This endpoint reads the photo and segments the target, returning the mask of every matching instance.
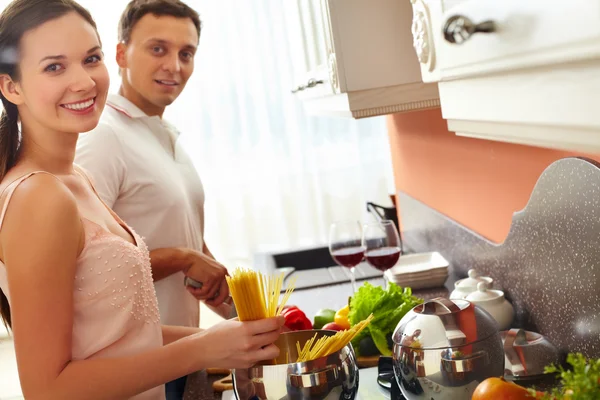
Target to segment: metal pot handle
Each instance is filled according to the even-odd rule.
[[[519,376],[527,372],[526,366],[522,362],[521,358],[514,347],[514,345],[520,346],[527,344],[527,340],[526,333],[523,329],[511,329],[506,332],[504,344],[504,350],[506,357],[512,366],[512,371],[513,375]],[[521,352],[519,349],[519,353]]]
[[[331,366],[319,371],[302,374],[290,374],[289,378],[290,380],[290,385],[294,388],[302,389],[303,388],[310,388],[335,383],[340,377],[339,372],[336,366]]]
[[[456,313],[460,312],[460,308],[452,301],[446,298],[438,297],[423,303],[423,314],[437,314],[437,312],[440,307],[449,313]]]

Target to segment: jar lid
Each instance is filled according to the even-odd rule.
[[[481,302],[486,301],[493,300],[504,297],[504,292],[499,290],[495,290],[489,289],[489,284],[486,282],[479,282],[477,286],[477,290],[467,295],[466,300],[474,302]]]
[[[476,290],[478,283],[482,282],[486,282],[491,286],[493,280],[488,277],[483,277],[479,276],[475,269],[470,269],[468,272],[468,277],[460,280],[456,282],[456,287],[463,289],[465,288],[469,288],[473,290]]]
[[[470,344],[477,341],[485,339],[498,332],[498,326],[495,320],[488,313],[466,300],[451,300],[444,298],[436,298],[425,302],[415,307],[402,318],[395,329],[392,339],[395,344],[406,347],[422,349],[436,349],[453,348]]]

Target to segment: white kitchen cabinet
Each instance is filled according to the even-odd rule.
[[[413,31],[416,52],[427,56],[420,59],[423,81],[438,82],[443,117],[447,120],[449,129],[459,135],[546,147],[595,153],[600,151],[600,114],[598,107],[600,96],[600,2],[588,0],[559,1],[555,0],[412,0],[414,25],[420,28]]]
[[[413,39],[411,34],[412,12],[409,0],[285,0],[285,21],[288,26],[290,51],[294,67],[294,82],[290,88],[304,103],[309,112],[323,114],[360,118],[399,112],[439,107],[439,97],[437,84],[423,84],[418,61],[412,43]]]

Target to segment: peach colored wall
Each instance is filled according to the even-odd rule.
[[[508,233],[513,213],[525,207],[536,181],[545,168],[554,161],[565,157],[582,155],[569,152],[460,137],[448,131],[440,109],[393,115],[388,117],[388,129],[391,147],[396,189],[401,190],[495,242],[502,242]],[[587,156],[599,161],[600,156]]]

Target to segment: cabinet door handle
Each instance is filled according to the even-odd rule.
[[[444,25],[443,32],[445,40],[454,44],[461,44],[468,40],[474,33],[491,33],[496,31],[496,25],[494,21],[485,21],[478,24],[473,23],[469,18],[460,15],[456,15],[449,18]]]
[[[292,90],[292,93],[295,93],[299,91],[305,90],[305,89],[314,87],[319,84],[323,84],[325,82],[322,80],[309,79],[306,85],[301,85],[296,88]]]

